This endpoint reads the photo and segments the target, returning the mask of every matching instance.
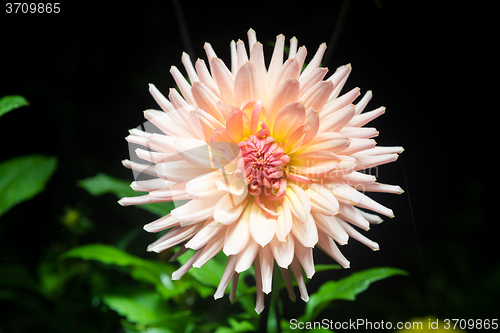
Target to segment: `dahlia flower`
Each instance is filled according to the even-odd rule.
[[[403,193],[399,186],[378,183],[374,176],[360,171],[396,160],[403,147],[377,147],[373,138],[379,134],[375,128],[362,126],[384,113],[385,107],[362,113],[373,94],[368,90],[356,105],[352,104],[361,93],[358,87],[338,96],[352,69],[349,64],[340,67],[326,80],[327,69],[319,66],[327,44],[322,44],[303,71],[307,48],[299,47],[296,37],[290,40],[288,59],[284,60],[285,36],[278,35],[269,67],[266,68],[262,44],[257,41],[255,32],[251,28],[248,32],[248,46],[243,41],[231,42],[231,70],[218,57],[209,43],[204,44],[209,66],[199,58],[194,65],[185,52],[181,59],[190,82],[173,66],[170,71],[180,92],[171,88],[167,99],[151,83],[150,92],[163,111],[147,110],[144,117],[161,132],[151,133],[137,129],[131,130],[127,141],[149,148],[134,151],[145,163],[123,160],[125,167],[153,176],[148,180],[136,180],[130,185],[135,191],[150,192],[146,195],[121,199],[119,204],[126,205],[174,201],[177,207],[169,214],[143,226],[149,232],[168,231],[148,247],[150,251],[160,252],[179,244],[184,244],[178,253],[195,250],[189,260],[172,274],[172,279],[179,279],[192,267],[201,267],[222,250],[229,257],[214,298],[222,298],[231,280],[230,299],[234,300],[239,273],[254,265],[257,289],[256,310],[259,314],[264,307],[264,294],[271,291],[273,270],[275,261],[284,276],[291,299],[295,299],[289,267],[295,276],[301,297],[305,301],[309,299],[302,270],[309,279],[314,275],[313,247],[317,246],[346,268],[350,265],[336,245],[345,245],[350,236],[374,250],[379,250],[378,244],[365,237],[358,229],[368,230],[371,224],[379,224],[383,219],[367,210],[390,217],[394,216],[392,210],[376,202],[363,192]]]

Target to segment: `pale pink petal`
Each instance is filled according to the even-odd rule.
[[[296,240],[300,242],[303,246],[310,247],[314,247],[318,241],[318,232],[315,221],[311,214],[308,214],[308,219],[306,223],[303,223],[294,217],[293,222],[292,233]]]
[[[201,253],[203,251],[196,251],[187,262],[183,265],[177,270],[172,273],[172,280],[177,280],[181,279],[184,274],[192,268],[192,265],[196,260]]]
[[[199,176],[187,182],[186,186],[186,190],[192,199],[202,200],[209,199],[213,196],[218,194],[217,192],[219,191],[215,183],[216,180],[223,179],[222,172],[216,171]]]
[[[148,246],[148,251],[153,251],[158,253],[166,249],[179,244],[193,237],[201,228],[204,225],[199,223],[198,224],[194,224],[184,227],[175,227],[170,230],[156,241]]]
[[[380,165],[396,161],[399,155],[397,154],[383,154],[379,155],[356,155],[356,157],[358,165],[356,169],[357,170],[362,170],[374,167]]]
[[[197,250],[201,248],[207,244],[212,238],[216,237],[220,237],[224,238],[225,230],[225,226],[218,222],[212,221],[211,223],[207,222],[203,228],[190,240],[185,244],[185,247]]]
[[[276,87],[279,76],[278,76],[281,71],[281,69],[283,62],[283,57],[285,38],[283,34],[277,36],[275,45],[268,72],[268,87]],[[269,93],[274,93],[274,91],[270,91]]]
[[[336,99],[326,104],[324,108],[321,113],[322,116],[323,114],[327,115],[333,113],[353,103],[356,98],[358,97],[360,93],[360,89],[356,87],[350,91]]]
[[[155,179],[145,180],[136,181],[132,182],[130,186],[135,191],[152,191],[162,189],[168,189],[168,187],[174,184],[174,183],[163,180],[165,179],[156,178]]]
[[[221,59],[217,58],[211,58],[210,63],[212,74],[218,86],[222,100],[226,103],[235,106],[234,93],[234,76],[227,68]]]
[[[306,76],[310,74],[312,72],[319,67],[322,58],[326,49],[327,48],[326,43],[322,43],[319,47],[316,53],[302,73],[301,76]]]
[[[334,153],[342,150],[347,148],[350,144],[350,140],[344,135],[340,133],[332,132],[325,133],[318,133],[312,141],[308,145],[304,145],[296,152],[299,154],[309,151],[319,151],[317,150],[326,151],[330,151]]]
[[[192,95],[191,94],[191,86],[184,77],[178,69],[174,66],[172,66],[170,70],[170,72],[173,77],[183,96],[187,103],[192,104],[196,103],[195,102]]]
[[[360,101],[357,103],[356,108],[356,115],[360,115],[363,111],[368,103],[371,99],[372,97],[372,91],[370,90],[368,90]],[[360,126],[362,126],[361,124]]]
[[[225,120],[217,107],[217,103],[219,99],[206,85],[201,82],[195,82],[191,89],[192,96],[195,101],[198,108],[202,109],[216,119],[224,124]]]
[[[243,213],[237,221],[230,224],[227,229],[225,239],[224,248],[223,250],[226,255],[232,255],[240,253],[245,247],[248,243],[251,238],[250,231],[250,215],[251,205],[247,204]]]
[[[290,40],[289,53],[289,59],[292,58],[294,58],[296,56],[298,44],[298,41],[296,37],[292,37]]]
[[[294,256],[294,243],[295,243],[293,235],[287,235],[285,241],[280,241],[276,238],[272,239],[268,246],[269,246],[272,251],[277,264],[283,268],[288,268],[292,261]]]
[[[252,46],[250,46],[251,53],[250,54],[250,61],[254,67],[256,74],[257,80],[257,84],[260,88],[260,92],[262,95],[262,90],[265,90],[267,86],[266,78],[267,76],[267,71],[265,65],[265,61],[263,51],[263,47],[261,43],[257,42]],[[265,98],[265,94],[264,94],[259,98]]]
[[[235,268],[236,272],[240,273],[248,269],[254,261],[259,251],[262,247],[257,243],[254,240],[250,239],[247,245],[242,251],[238,253],[237,263]],[[256,276],[257,278],[257,273]]]
[[[379,133],[375,128],[371,127],[348,127],[346,126],[342,128],[340,132],[344,134],[349,138],[354,138],[367,139],[378,136],[380,134]]]
[[[307,290],[302,272],[302,268],[299,262],[296,257],[295,257],[293,261],[292,262],[291,267],[295,277],[301,295],[301,299],[306,302],[309,300],[309,296]]]
[[[239,273],[235,272],[234,273],[231,282],[231,287],[230,294],[229,298],[231,303],[234,303],[236,296],[237,287],[239,278]]]
[[[328,100],[329,101],[331,101],[338,97],[338,96],[344,85],[352,69],[351,65],[347,64],[338,68],[337,69],[335,73],[329,78],[327,80],[333,83],[334,87],[335,87],[334,90],[330,96]]]
[[[226,121],[226,128],[227,132],[234,142],[238,142],[242,141],[242,138],[248,135],[249,130],[250,126],[250,121],[246,113],[237,108],[234,108],[229,115]]]
[[[394,214],[392,210],[380,204],[369,197],[363,193],[359,193],[360,201],[355,205],[358,207],[365,208],[389,217],[392,218],[394,217]]]
[[[214,295],[214,299],[218,299],[224,296],[224,294],[229,283],[235,273],[235,268],[237,256],[232,255],[234,256],[229,256],[228,259],[225,269],[217,289]]]
[[[370,225],[368,221],[358,212],[360,211],[356,209],[352,206],[341,203],[340,202],[339,213],[336,215],[340,218],[365,230],[369,230],[370,229]]]
[[[283,141],[291,135],[298,127],[303,125],[305,120],[306,110],[303,104],[295,102],[288,104],[281,109],[278,113],[274,122],[272,132],[274,137],[278,142]]]
[[[300,87],[299,98],[300,98],[310,89],[317,83],[321,81],[324,77],[328,71],[328,69],[326,68],[317,68],[305,77],[303,73],[299,79]]]
[[[195,64],[195,67],[199,77],[201,83],[202,83],[212,91],[216,96],[220,97],[220,92],[216,82],[215,81],[211,75],[205,63],[202,59],[198,59]]]
[[[345,148],[338,151],[339,154],[348,155],[349,155],[369,149],[370,149],[376,146],[376,141],[372,139],[366,139],[352,138],[351,137],[349,146]]]
[[[232,72],[233,76],[237,74],[236,73],[238,69],[238,62],[237,55],[236,44],[233,39],[230,43],[231,62],[231,74]]]
[[[307,144],[314,139],[318,132],[320,123],[319,115],[317,111],[312,108],[308,108],[306,111],[306,118],[304,124],[309,126],[309,129],[306,135],[302,144],[305,145]]]
[[[176,218],[182,222],[196,222],[204,220],[213,216],[214,207],[217,202],[221,197],[224,193],[221,193],[207,200],[192,200],[177,208],[171,211],[172,217]]]
[[[350,186],[343,182],[338,180],[334,180],[324,184],[325,189],[326,188],[341,202],[348,205],[352,205],[356,204],[360,201],[359,192]]]
[[[297,259],[298,259],[304,270],[306,274],[307,278],[311,279],[315,273],[314,263],[313,258],[313,251],[312,247],[304,247],[300,242],[296,242],[295,245],[295,255]]]
[[[254,67],[251,62],[246,62],[241,66],[236,75],[234,83],[234,95],[235,101],[237,106],[241,106],[245,101],[253,99],[257,99],[259,95],[259,90],[257,78],[257,73]]]
[[[169,162],[156,164],[155,170],[158,176],[159,177],[166,180],[176,182],[185,182],[190,180],[196,177],[213,171],[211,168],[205,168],[197,166],[185,161],[176,161],[174,162]]]
[[[180,222],[179,220],[171,216],[171,214],[168,214],[156,220],[145,225],[144,226],[144,230],[148,231],[149,232],[156,232],[168,229],[177,226],[179,226]]]
[[[199,257],[197,258],[193,264],[193,267],[198,268],[200,268],[222,250],[224,243],[224,238],[222,237],[216,237],[211,239],[203,249],[204,250],[198,250],[202,252],[201,253]]]
[[[296,300],[296,297],[294,289],[292,283],[290,272],[290,271],[291,270],[280,267],[280,271],[284,280],[286,284],[287,292],[288,290],[289,299],[293,302],[297,301]]]
[[[131,169],[135,171],[139,174],[144,173],[153,176],[158,177],[156,170],[154,165],[146,164],[142,164],[128,160],[123,160],[122,163],[125,167]],[[136,178],[137,180],[137,175]]]
[[[264,295],[262,283],[261,268],[259,259],[258,258],[255,260],[254,267],[255,271],[256,289],[257,289],[256,294],[256,305],[255,310],[257,314],[260,314],[264,308]]]
[[[311,210],[311,203],[309,197],[305,191],[300,187],[288,181],[286,191],[286,199],[288,200],[288,204],[292,213],[297,219],[303,223],[307,223],[308,215]]]
[[[352,119],[347,125],[347,126],[352,127],[359,127],[363,126],[372,120],[376,118],[385,113],[385,107],[380,107],[376,109],[375,110],[364,113],[363,114],[355,115]],[[357,107],[360,104],[356,105],[356,109],[357,111]]]
[[[277,204],[275,210],[279,215],[276,220],[277,221],[276,230],[276,239],[281,242],[285,242],[287,236],[291,230],[292,226],[292,214],[287,200],[283,200],[281,205]]]
[[[378,251],[380,249],[378,244],[377,243],[372,241],[360,233],[347,223],[343,221],[340,221],[341,224],[345,231],[353,238],[364,244],[374,251]]]
[[[311,202],[312,211],[320,214],[329,215],[336,215],[339,210],[339,203],[335,195],[322,185],[315,184],[311,184],[309,188],[305,191],[309,197]]]
[[[363,191],[374,192],[379,192],[396,194],[400,194],[404,193],[403,189],[399,186],[395,185],[384,184],[375,182],[376,183],[367,184],[361,187]]]
[[[257,41],[256,32],[252,29],[250,28],[247,33],[248,40],[249,44],[249,49],[252,50],[254,45],[255,43],[256,45]]]
[[[319,128],[319,132],[338,132],[348,124],[351,120],[353,118],[355,109],[353,105],[350,105],[340,110],[330,114],[326,115],[322,118],[322,114],[320,114],[321,122]]]
[[[236,221],[240,217],[247,205],[248,199],[248,195],[244,197],[243,201],[239,201],[239,197],[235,196],[231,193],[227,193],[219,200],[215,206],[214,211],[214,220],[219,222],[225,225],[229,225]]]
[[[302,96],[301,100],[304,104],[306,108],[312,107],[314,109],[318,111],[322,110],[334,88],[333,84],[329,81],[321,81],[317,83]]]
[[[332,238],[341,245],[347,244],[349,237],[345,230],[340,223],[340,221],[337,217],[333,216],[328,216],[320,214],[313,214],[318,230],[319,234],[323,233]]]
[[[267,294],[271,293],[272,287],[272,279],[273,275],[274,259],[273,254],[269,246],[265,246],[259,250],[259,261],[261,270],[262,286],[262,291]]]
[[[364,211],[360,210],[358,210],[361,215],[371,224],[379,224],[383,222],[383,219],[379,216],[375,214],[368,213]]]
[[[277,114],[285,105],[295,102],[298,98],[299,89],[300,85],[296,79],[291,79],[284,82],[278,87],[269,104],[266,115],[266,122],[270,128],[272,128]]]
[[[194,68],[189,55],[185,52],[183,52],[181,57],[181,61],[183,64],[185,68],[191,83],[198,82],[199,80],[198,76],[196,72],[195,68]]]
[[[321,249],[335,260],[344,268],[348,268],[350,267],[350,263],[349,262],[343,255],[340,251],[335,243],[332,238],[322,233],[319,233],[319,238],[318,245]]]
[[[250,232],[254,240],[263,247],[269,243],[274,236],[276,229],[276,220],[266,218],[263,211],[256,202],[253,202],[250,213]]]
[[[240,40],[238,40],[237,44],[236,42],[237,56],[237,71],[239,71],[244,64],[249,61],[247,52],[245,46],[244,42]]]

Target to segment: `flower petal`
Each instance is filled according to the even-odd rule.
[[[297,219],[303,223],[307,223],[308,215],[311,210],[311,205],[309,197],[303,189],[296,185],[290,182],[287,182],[286,195],[286,199],[288,200],[288,204],[292,213]]]
[[[201,248],[207,244],[212,238],[216,237],[220,237],[224,238],[225,226],[218,222],[212,221],[204,226],[201,230],[199,230],[195,236],[188,241],[185,245],[185,247],[197,250]]]
[[[281,109],[286,105],[297,101],[299,92],[300,85],[296,79],[292,79],[285,81],[279,85],[276,91],[273,95],[268,107],[266,115],[266,122],[270,128],[272,128],[275,120],[276,116]]]
[[[319,81],[303,95],[301,99],[303,102],[306,108],[312,107],[314,110],[321,111],[326,103],[330,95],[334,89],[334,87],[331,81]]]
[[[293,259],[294,255],[294,243],[295,243],[293,235],[287,235],[285,241],[279,241],[276,237],[272,239],[268,246],[270,247],[272,251],[277,264],[281,267],[287,269],[291,263]]]
[[[237,73],[235,77],[234,86],[234,95],[235,101],[237,106],[241,106],[245,101],[253,99],[257,99],[260,94],[259,89],[256,70],[255,69],[251,62],[245,62],[240,68]]]
[[[243,271],[247,270],[255,259],[259,251],[262,247],[251,238],[246,245],[246,247],[238,253],[237,263],[235,268],[236,272],[240,273]],[[256,276],[257,279],[257,273]]]
[[[238,203],[236,197],[230,193],[227,193],[219,200],[215,206],[214,211],[214,220],[226,225],[230,225],[234,222],[240,217],[247,205],[248,200],[248,196],[245,196],[244,200]]]
[[[276,220],[266,218],[263,211],[256,202],[253,202],[250,213],[250,232],[254,240],[263,247],[269,243],[274,236],[276,229]]]
[[[224,272],[217,289],[214,295],[214,299],[218,299],[224,296],[224,294],[229,283],[235,273],[235,268],[237,257],[238,256],[232,255],[234,256],[229,256],[228,259]]]
[[[232,73],[227,68],[222,60],[218,58],[212,58],[210,61],[210,65],[213,76],[214,77],[220,92],[221,98],[227,104],[235,106],[234,93],[234,77]]]
[[[344,257],[331,237],[328,236],[323,233],[319,233],[319,236],[318,245],[321,249],[335,260],[344,268],[349,268],[350,264],[348,260]]]
[[[243,140],[243,138],[249,136],[250,121],[246,113],[237,108],[234,108],[229,115],[226,121],[226,128],[227,132],[234,142],[239,142]]]
[[[229,225],[226,232],[224,247],[223,251],[227,256],[237,254],[244,249],[247,244],[251,238],[250,231],[250,218],[249,220],[250,215],[251,205],[247,204],[243,213],[237,221]]]
[[[278,142],[284,141],[289,138],[293,131],[304,124],[305,118],[305,108],[303,104],[298,102],[294,102],[286,105],[279,111],[274,122],[272,134],[274,139]]]
[[[296,240],[300,242],[303,246],[308,247],[314,247],[318,241],[318,232],[315,221],[311,214],[308,214],[308,219],[306,223],[303,223],[298,220],[294,218],[293,221],[292,233]]]
[[[342,228],[341,220],[334,216],[328,216],[320,214],[313,214],[318,230],[319,234],[323,233],[328,236],[332,238],[341,245],[346,245],[349,239],[349,236],[343,227]]]
[[[307,278],[311,279],[315,273],[314,263],[313,258],[313,251],[312,247],[304,247],[300,242],[296,242],[295,245],[295,255],[297,259],[298,259],[304,270],[306,274]]]
[[[259,259],[261,271],[262,285],[262,291],[267,294],[271,293],[272,287],[272,279],[273,275],[274,259],[273,254],[269,246],[265,246],[259,250]]]

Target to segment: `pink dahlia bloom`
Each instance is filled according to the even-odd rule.
[[[403,147],[376,147],[377,129],[363,125],[384,113],[385,107],[362,113],[373,94],[369,90],[356,104],[352,104],[360,93],[359,87],[339,96],[351,70],[351,65],[341,66],[326,80],[327,69],[319,66],[327,45],[322,44],[305,69],[306,47],[299,47],[296,37],[290,40],[288,60],[283,59],[285,36],[278,35],[270,64],[266,69],[262,43],[258,43],[254,30],[248,32],[248,49],[243,41],[231,42],[231,71],[217,55],[209,43],[205,44],[209,68],[201,58],[193,65],[186,53],[181,58],[191,84],[175,66],[170,69],[181,93],[172,88],[167,99],[151,84],[150,92],[163,111],[147,110],[144,116],[163,133],[151,133],[133,129],[127,141],[149,148],[136,150],[137,156],[148,163],[124,162],[125,167],[153,176],[148,180],[138,180],[130,184],[135,191],[150,192],[142,196],[121,199],[120,204],[127,205],[172,201],[178,205],[170,214],[146,225],[143,229],[152,232],[170,229],[148,248],[152,251],[159,252],[183,243],[182,252],[193,249],[191,259],[173,274],[172,279],[179,279],[192,267],[201,267],[222,250],[229,259],[214,297],[221,298],[232,279],[230,298],[234,299],[239,273],[254,265],[257,290],[256,312],[260,313],[264,307],[264,294],[271,291],[274,262],[278,265],[288,286],[290,297],[295,300],[289,268],[293,271],[302,299],[307,302],[308,296],[302,271],[311,279],[314,274],[313,247],[317,246],[346,268],[350,265],[336,245],[345,245],[350,236],[374,250],[379,250],[378,244],[365,237],[358,229],[368,230],[371,224],[381,223],[382,219],[368,210],[390,217],[394,216],[392,211],[371,199],[364,192],[402,193],[401,187],[378,183],[374,176],[359,171],[395,161]]]

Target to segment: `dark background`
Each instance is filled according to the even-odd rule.
[[[401,195],[380,194],[373,197],[394,210],[396,217],[372,228],[367,235],[380,244],[381,251],[374,252],[354,241],[341,249],[351,262],[351,270],[317,274],[308,286],[312,293],[324,281],[371,267],[388,266],[402,268],[411,274],[407,277],[394,277],[374,285],[354,302],[337,302],[335,312],[322,314],[324,318],[339,320],[366,318],[374,320],[403,320],[431,314],[443,319],[498,318],[500,269],[496,234],[498,221],[488,208],[498,204],[496,195],[489,193],[495,178],[494,130],[489,130],[496,109],[493,70],[487,58],[495,48],[488,34],[495,31],[485,25],[488,9],[476,7],[472,2],[454,2],[450,5],[428,1],[373,1],[351,0],[345,13],[341,15],[342,1],[271,2],[180,2],[195,56],[205,59],[203,42],[210,42],[219,56],[228,63],[230,40],[245,40],[248,27],[255,29],[269,60],[276,35],[283,33],[288,39],[294,36],[308,49],[310,58],[322,42],[329,42],[336,31],[331,56],[323,65],[332,69],[351,62],[353,70],[343,92],[358,86],[364,91],[372,89],[374,96],[367,109],[386,106],[386,114],[370,123],[380,131],[378,145],[401,145],[406,149],[398,161],[377,169],[379,181],[399,185],[407,192]],[[183,70],[180,58],[183,51],[188,50],[181,37],[176,11],[171,1],[142,1],[113,5],[100,3],[62,4],[60,14],[6,14],[2,7],[0,17],[0,96],[15,94],[24,96],[31,105],[4,115],[1,120],[2,160],[31,153],[40,153],[59,157],[58,169],[44,192],[31,201],[15,207],[0,219],[0,263],[20,262],[34,271],[39,259],[55,258],[69,246],[95,242],[114,244],[135,228],[139,229],[154,216],[139,210],[120,208],[111,194],[97,199],[75,185],[78,180],[103,172],[118,178],[132,180],[132,174],[119,163],[128,156],[127,130],[143,123],[143,110],[157,107],[148,92],[148,83],[153,83],[164,93],[176,85],[168,72],[172,64]],[[76,209],[93,222],[93,230],[77,237],[61,222],[67,209]],[[152,236],[144,232],[131,244],[130,252],[150,258],[155,255],[143,253]],[[285,303],[285,315],[291,318],[303,312],[303,303]],[[332,263],[316,252],[318,262]],[[340,16],[344,22],[339,33],[336,29]]]

